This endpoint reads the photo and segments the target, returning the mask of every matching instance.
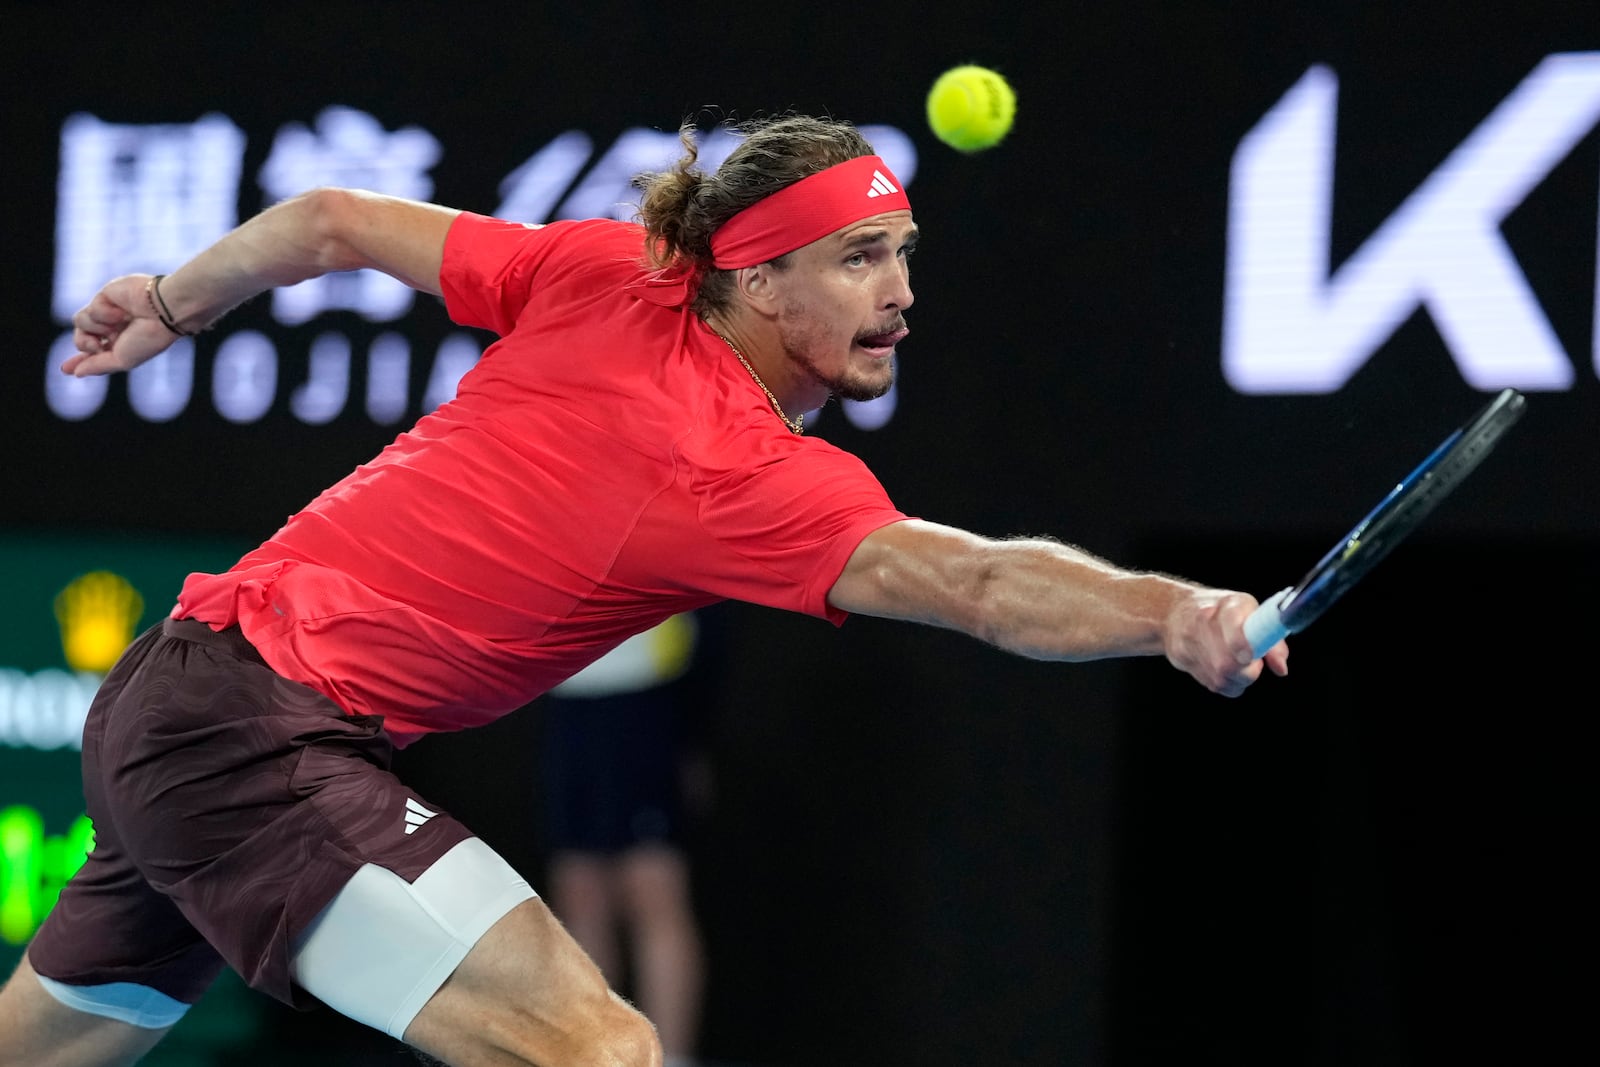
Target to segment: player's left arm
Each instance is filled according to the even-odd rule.
[[[1243,621],[1258,604],[1248,593],[1204,587],[1172,576],[1124,569],[1073,546],[1046,539],[996,540],[919,519],[890,524],[868,535],[856,549],[828,596],[832,606],[855,613],[925,623],[960,631],[1020,655],[1047,660],[1080,661],[1113,657],[1160,655],[1213,691],[1233,697],[1260,676],[1264,663],[1279,675],[1287,672],[1287,646],[1280,642],[1262,661],[1255,658],[1243,633]]]
[[[356,190],[319,188],[275,204],[236,228],[166,276],[153,289],[151,274],[126,275],[109,281],[73,319],[76,354],[63,362],[62,370],[80,377],[131,369],[169,347],[180,335],[162,321],[163,313],[177,330],[192,334],[216,321],[231,309],[264,291],[335,272],[367,268],[378,269],[421,291],[441,295],[440,273],[446,236],[459,211],[431,204]]]

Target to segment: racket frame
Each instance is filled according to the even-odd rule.
[[[1388,493],[1296,583],[1277,592],[1260,605],[1245,622],[1245,634],[1257,658],[1286,636],[1304,630],[1406,538],[1482,461],[1525,410],[1526,398],[1518,389],[1504,388],[1470,420],[1452,432],[1420,463]]]

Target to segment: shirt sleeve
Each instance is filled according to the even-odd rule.
[[[642,256],[643,229],[637,226],[608,219],[560,220],[546,224],[520,223],[463,211],[453,222],[446,238],[440,281],[447,311],[456,324],[488,330],[502,337],[511,332],[539,289],[549,287],[564,277],[625,266],[626,270],[636,270]]]
[[[701,496],[700,521],[703,529],[727,554],[739,586],[736,597],[825,618],[839,625],[848,615],[827,603],[827,596],[862,539],[879,528],[911,517],[894,505],[878,480],[858,457],[820,441],[809,441],[806,447],[763,456],[759,453]]]

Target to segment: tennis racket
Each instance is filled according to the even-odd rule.
[[[1527,400],[1519,391],[1505,388],[1466,423],[1453,432],[1341,540],[1296,584],[1285,588],[1265,601],[1245,620],[1244,632],[1258,658],[1283,638],[1310,625],[1411,533],[1446,495],[1452,492],[1498,443],[1505,431],[1521,417]]]

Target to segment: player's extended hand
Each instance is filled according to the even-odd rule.
[[[1174,607],[1166,628],[1165,652],[1170,664],[1189,674],[1213,692],[1230,697],[1238,696],[1259,677],[1264,666],[1280,677],[1287,674],[1289,649],[1286,642],[1278,641],[1261,659],[1255,657],[1243,628],[1244,621],[1258,605],[1256,598],[1245,593],[1198,588],[1193,595],[1181,601]]]
[[[61,370],[78,378],[130,370],[168,348],[178,337],[161,322],[150,305],[147,290],[151,274],[133,274],[119,277],[106,284],[87,305],[73,316],[75,354],[62,363]]]

